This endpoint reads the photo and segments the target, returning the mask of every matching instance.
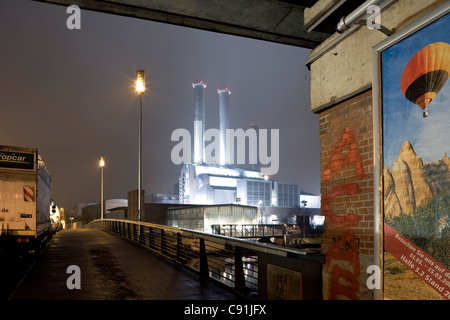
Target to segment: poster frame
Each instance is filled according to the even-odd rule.
[[[374,234],[375,246],[374,251],[375,253],[374,262],[380,269],[380,280],[381,288],[374,291],[374,299],[385,299],[384,294],[384,264],[383,260],[384,242],[384,229],[383,225],[384,218],[383,161],[383,115],[382,94],[383,90],[382,57],[383,52],[405,39],[423,29],[450,13],[450,2],[446,2],[412,23],[398,31],[378,44],[372,47],[373,79],[373,114],[374,142]]]

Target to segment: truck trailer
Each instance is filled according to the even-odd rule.
[[[26,148],[0,145],[0,256],[14,255],[21,257],[31,254],[38,255],[50,240],[52,235],[52,229],[50,217],[50,191],[51,177],[45,165],[36,148]]]

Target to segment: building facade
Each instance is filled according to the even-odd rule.
[[[199,164],[187,164],[182,167],[179,179],[179,204],[186,204],[210,205],[227,204],[238,204],[252,206],[299,207],[300,188],[299,184],[275,181],[272,181],[264,177],[261,172],[257,171],[226,166]]]

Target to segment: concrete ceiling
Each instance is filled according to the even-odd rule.
[[[210,31],[251,38],[312,49],[316,47],[330,35],[334,30],[315,31],[307,32],[304,27],[304,9],[312,6],[319,0],[174,0],[60,0],[34,0],[36,1],[67,6],[76,5],[83,9],[149,20]]]

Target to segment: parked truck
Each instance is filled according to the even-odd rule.
[[[0,145],[0,256],[14,255],[19,257],[28,256],[28,254],[39,254],[51,238],[52,234],[52,228],[50,218],[50,189],[51,177],[36,148],[25,148]]]

